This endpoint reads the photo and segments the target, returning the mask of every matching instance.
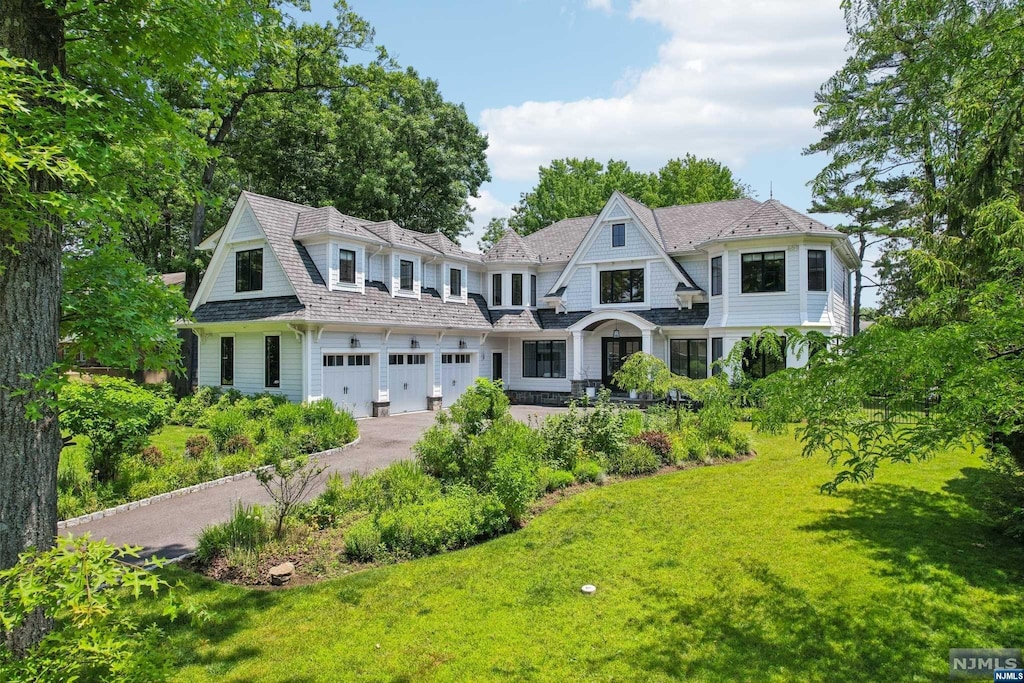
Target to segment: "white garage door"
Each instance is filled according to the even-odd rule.
[[[441,374],[443,402],[446,407],[454,404],[462,394],[474,381],[472,354],[466,353],[444,353],[442,357],[442,370]]]
[[[373,373],[372,356],[368,354],[324,354],[323,359],[323,395],[333,400],[336,405],[349,411],[355,417],[365,417],[371,415],[373,395]]]
[[[390,414],[396,414],[426,409],[428,391],[427,386],[427,367],[425,354],[389,354],[389,382]]]

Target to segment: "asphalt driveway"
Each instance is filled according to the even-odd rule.
[[[237,502],[267,504],[271,501],[254,476],[192,493],[168,499],[75,526],[64,532],[76,535],[90,533],[95,539],[105,539],[117,546],[126,545],[143,546],[142,557],[159,556],[170,560],[194,551],[198,533],[207,525],[226,520]],[[366,474],[400,460],[412,458],[411,447],[423,432],[434,422],[435,413],[420,412],[390,417],[359,420],[360,442],[354,446],[324,459],[322,463],[328,466],[322,478],[333,472],[348,476],[355,472]],[[517,419],[528,421],[531,416],[543,416],[563,409],[532,406],[512,406],[512,413]],[[313,495],[324,487],[322,480]]]

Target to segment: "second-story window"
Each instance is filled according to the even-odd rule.
[[[461,297],[462,293],[462,273],[461,269],[455,268],[449,269],[449,286],[450,296],[455,297]]]
[[[748,253],[742,255],[741,289],[742,293],[784,292],[786,288],[785,283],[785,251],[774,251],[772,252]]]
[[[600,275],[600,300],[602,304],[639,303],[644,301],[644,268],[636,269],[609,271],[602,271]]]
[[[236,252],[235,256],[236,278],[236,292],[260,291],[263,287],[263,249],[251,249],[249,250]]]
[[[356,280],[356,251],[347,249],[340,249],[339,256],[339,282],[344,283],[354,284]]]
[[[414,291],[414,261],[404,260],[400,260],[400,289],[404,291]]]
[[[512,276],[512,305],[517,306],[521,306],[523,303],[523,275],[520,273],[514,273]]]
[[[492,277],[492,306],[502,306],[502,274],[494,274]]]
[[[612,248],[620,247],[624,247],[626,242],[626,237],[625,224],[614,224],[612,227]]]
[[[711,296],[718,296],[722,294],[723,284],[723,256],[717,256],[711,259]]]
[[[531,285],[530,304],[533,308],[537,306],[537,276],[532,274],[531,273],[530,278]]]
[[[822,250],[808,250],[807,255],[807,265],[808,269],[807,278],[807,289],[810,291],[826,291],[826,251]]]

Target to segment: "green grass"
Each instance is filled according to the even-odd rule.
[[[158,447],[167,455],[184,453],[186,439],[190,436],[199,433],[207,433],[208,430],[199,428],[173,425],[166,425],[150,437],[150,444]],[[64,449],[61,454],[62,459],[85,462],[88,437],[82,435],[74,436],[75,445]]]
[[[950,647],[1020,647],[1024,641],[1024,550],[992,531],[975,505],[990,476],[975,453],[943,454],[925,463],[886,467],[874,483],[825,497],[816,488],[832,474],[820,459],[802,459],[792,437],[754,437],[759,456],[747,462],[693,470],[597,488],[563,502],[535,519],[522,531],[463,551],[360,573],[321,584],[275,592],[250,591],[213,583],[178,570],[168,570],[172,579],[182,579],[213,616],[203,625],[167,624],[169,645],[180,681],[491,680],[646,680],[857,681],[948,680],[947,658]],[[595,596],[583,596],[578,589],[587,582],[599,587]]]

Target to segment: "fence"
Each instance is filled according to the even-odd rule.
[[[934,411],[938,409],[939,401],[937,397],[929,397],[920,401],[895,401],[885,396],[876,396],[862,401],[862,409],[870,419],[881,419],[894,422],[898,424],[914,424],[930,416]]]

